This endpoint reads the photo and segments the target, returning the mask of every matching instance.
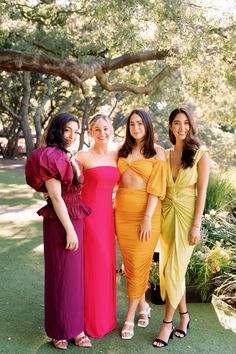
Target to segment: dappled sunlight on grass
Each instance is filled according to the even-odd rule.
[[[12,171],[10,175],[8,172],[9,171],[6,171],[0,170],[0,181],[1,183],[5,183],[11,185],[16,183],[17,180],[17,184],[18,182],[20,187],[20,185],[24,185],[26,184],[24,176],[21,171]]]
[[[43,254],[44,250],[44,246],[43,243],[41,244],[33,249],[32,248],[32,252],[39,253],[39,254]]]
[[[1,222],[1,238],[0,236],[1,244],[1,253],[5,253],[10,252],[10,250],[19,248],[23,247],[27,252],[31,252],[41,244],[42,240],[41,236],[42,234],[42,225],[41,221],[35,222],[31,222],[33,221],[28,219],[26,223],[22,223],[22,221],[17,220],[14,222]]]
[[[33,205],[37,208],[38,203],[40,203],[39,208],[45,204],[46,203],[43,197],[43,195],[44,194],[35,192],[33,189],[26,185],[22,185],[12,184],[8,185],[6,184],[0,183],[0,192],[3,197],[0,201],[0,204],[4,207],[13,207],[11,206],[25,207],[29,205]]]
[[[0,183],[0,192],[2,193],[9,194],[13,192],[17,192],[17,197],[20,196],[21,193],[27,193],[27,197],[29,197],[29,198],[33,196],[34,192],[29,186],[25,184],[26,185],[10,184]],[[5,195],[4,196],[5,198]]]
[[[23,222],[25,224],[29,223],[34,220],[36,221],[40,221],[43,219],[35,212],[39,209],[45,205],[45,202],[40,201],[40,202],[34,204],[34,208],[29,208],[28,206],[22,205],[12,208],[14,207],[5,207],[4,210],[1,206],[0,221],[0,222],[3,221],[7,220],[10,222],[18,221]],[[37,205],[36,207],[35,209],[35,205]]]

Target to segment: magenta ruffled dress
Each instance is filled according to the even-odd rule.
[[[82,200],[92,208],[92,213],[85,219],[84,226],[84,255],[85,277],[85,330],[88,335],[95,338],[100,338],[116,328],[116,248],[114,222],[114,213],[112,205],[112,195],[114,187],[118,181],[120,175],[117,167],[107,166],[100,166],[87,169],[84,172],[84,187],[82,191]]]
[[[66,231],[57,217],[50,200],[37,213],[43,217],[44,256],[45,264],[45,330],[48,336],[55,339],[72,339],[84,330],[84,278],[83,255],[83,221],[84,217],[90,214],[90,210],[81,200],[81,189],[73,183],[73,171],[69,160],[65,152],[55,147],[48,147],[34,150],[31,154],[27,162],[25,170],[26,180],[28,184],[38,192],[46,192],[45,182],[49,179],[54,178],[61,181],[62,191],[62,197],[65,202],[66,206],[79,240],[79,248],[76,252],[65,250],[66,240]],[[83,175],[81,175],[80,182],[83,183]]]

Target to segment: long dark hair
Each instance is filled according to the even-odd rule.
[[[47,128],[45,138],[45,143],[47,147],[56,147],[61,150],[65,152],[71,160],[71,164],[73,171],[74,177],[73,181],[76,185],[81,187],[82,182],[78,175],[77,167],[75,163],[73,163],[72,159],[72,155],[66,148],[66,142],[63,136],[65,128],[67,123],[72,121],[77,123],[79,129],[80,123],[79,125],[79,120],[72,114],[68,112],[64,112],[66,113],[60,113],[52,117]]]
[[[65,140],[63,136],[66,124],[71,121],[73,121],[77,123],[79,129],[79,120],[72,114],[68,112],[64,112],[66,113],[60,113],[52,117],[47,128],[45,138],[45,143],[47,147],[56,147],[66,152],[68,152],[66,148],[66,144]]]
[[[120,149],[118,153],[118,157],[127,157],[129,153],[131,153],[133,148],[137,145],[136,141],[132,136],[130,132],[130,121],[132,114],[136,114],[141,118],[145,128],[145,135],[143,141],[143,145],[142,152],[145,158],[150,158],[157,154],[154,145],[154,131],[151,117],[149,113],[143,109],[139,108],[140,109],[134,109],[130,114],[128,117],[126,125],[126,135],[124,143]]]
[[[181,113],[185,114],[188,120],[190,127],[185,140],[184,143],[182,156],[181,160],[182,164],[182,167],[185,169],[189,167],[192,167],[194,163],[194,157],[196,153],[200,146],[200,142],[197,136],[197,131],[196,124],[192,116],[189,111],[185,108],[179,107],[181,108],[177,108],[172,111],[169,117],[169,138],[173,145],[177,144],[176,143],[176,139],[170,127],[177,114]]]

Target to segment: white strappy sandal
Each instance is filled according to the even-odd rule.
[[[75,342],[75,345],[81,347],[91,347],[92,345],[90,340],[88,336],[83,332],[81,334],[74,338]]]
[[[133,328],[134,326],[134,322],[125,321],[124,324],[125,325],[132,327],[132,329],[130,330],[126,329],[122,329],[121,334],[121,338],[125,340],[133,339],[131,338],[134,336],[134,332]]]
[[[139,315],[144,315],[148,317],[144,319],[143,318],[139,318],[138,321],[137,325],[140,327],[144,328],[148,326],[149,324],[149,318],[151,318],[151,308],[148,304],[148,306],[147,310],[143,310],[139,312]]]

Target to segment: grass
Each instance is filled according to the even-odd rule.
[[[35,212],[44,202],[41,197],[24,184],[23,168],[5,168],[0,170],[0,190],[4,192],[1,204],[0,224],[1,229],[0,246],[1,289],[0,304],[0,354],[43,354],[56,353],[44,332],[43,325],[43,261],[41,227],[41,218],[37,216]],[[235,353],[236,337],[232,331],[226,330],[220,325],[214,310],[212,304],[194,304],[190,303],[188,308],[191,315],[190,333],[182,340],[174,338],[166,348],[161,350],[165,353],[194,353],[203,354],[214,353],[219,354],[224,353],[231,354]],[[152,342],[163,318],[164,306],[151,304],[152,310],[152,317],[149,326],[145,329],[135,327],[135,337],[130,341],[122,341],[119,336],[126,310],[125,279],[118,272],[117,279],[117,329],[102,339],[92,340],[93,345],[92,349],[83,349],[70,345],[67,351],[69,353],[117,354],[156,353],[157,349],[152,347]],[[117,250],[117,261],[119,267],[121,262],[119,253]],[[177,323],[178,318],[177,314],[174,322]]]

